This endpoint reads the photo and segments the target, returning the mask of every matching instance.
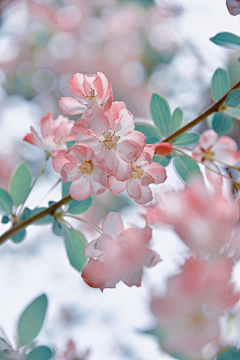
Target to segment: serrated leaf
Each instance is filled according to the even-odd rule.
[[[219,355],[218,356],[216,360],[239,360],[240,358],[240,350],[239,350],[235,348],[229,348],[227,349]]]
[[[76,140],[72,140],[70,141],[66,141],[66,145],[68,149],[69,148],[73,146],[76,142]]]
[[[231,91],[228,95],[225,101],[225,105],[233,107],[235,107],[239,105],[240,105],[240,90],[238,89]]]
[[[23,312],[18,323],[18,330],[19,345],[24,346],[29,344],[36,338],[40,331],[42,327],[45,318],[47,307],[47,302],[48,304],[47,298],[45,294],[43,294],[35,299]]]
[[[83,253],[83,251],[85,247],[84,242],[87,243],[85,236],[80,232],[76,230],[71,229],[68,228],[64,237],[67,254],[70,262],[73,267],[80,272],[81,272],[86,263],[86,258]]]
[[[142,132],[145,135],[147,144],[154,144],[159,142],[160,140],[160,135],[157,128],[149,124],[145,123],[135,123],[135,130],[138,131]]]
[[[157,128],[162,136],[165,137],[169,134],[169,123],[171,114],[170,109],[170,108],[167,101],[162,97],[158,94],[154,93],[151,98],[150,105],[150,109],[152,117],[153,120]]]
[[[49,224],[54,222],[55,218],[53,216],[49,215],[45,216],[45,217],[34,222],[34,225],[44,225]],[[31,216],[33,216],[39,213],[40,212],[44,211],[47,208],[45,207],[39,207],[41,208],[36,208],[31,211]]]
[[[177,172],[184,181],[187,182],[190,178],[192,176],[198,174],[200,175],[201,173],[200,169],[198,165],[194,160],[187,157],[183,155],[175,157],[174,165]]]
[[[72,183],[73,182],[62,182],[62,197],[64,197],[68,195],[69,195],[70,191],[70,187]]]
[[[26,230],[24,229],[20,231],[11,237],[11,240],[15,243],[17,244],[18,243],[22,242],[24,239],[26,235]]]
[[[200,134],[195,132],[188,132],[190,133],[186,133],[182,134],[172,141],[173,146],[174,145],[185,146],[191,145],[197,143],[200,137]]]
[[[12,200],[10,196],[7,192],[7,191],[1,188],[0,189],[0,208],[1,208],[9,214],[9,215],[12,214],[12,210],[13,204]]]
[[[66,226],[62,224],[57,220],[59,219],[55,219],[53,224],[52,229],[53,233],[58,236],[64,236],[66,233]]]
[[[22,163],[17,168],[14,172],[11,178],[10,183],[10,190],[9,192],[13,202],[13,205],[18,206],[23,203],[26,199],[30,191],[31,183],[31,174],[29,169],[26,164]]]
[[[91,208],[93,201],[92,197],[91,196],[85,200],[81,201],[74,200],[74,199],[69,202],[68,204],[70,205],[67,211],[68,213],[78,215],[76,214],[81,214],[87,211]]]
[[[169,134],[171,134],[178,130],[181,126],[183,121],[183,112],[180,108],[176,108],[174,111],[170,120],[169,127]]]
[[[211,94],[214,101],[217,101],[224,95],[229,91],[230,87],[230,79],[229,75],[227,71],[221,68],[218,68],[215,72],[212,78],[211,89]]]
[[[212,127],[214,131],[220,135],[224,134],[230,131],[232,127],[234,122],[231,116],[225,112],[221,112],[219,113],[215,113],[212,122]]]
[[[240,47],[240,37],[234,34],[227,32],[223,32],[219,33],[215,36],[209,39],[211,41],[216,44],[222,46],[229,48],[235,48],[239,49]]]
[[[26,360],[48,360],[52,357],[53,353],[52,353],[51,349],[45,346],[39,346],[34,349],[27,355]]]

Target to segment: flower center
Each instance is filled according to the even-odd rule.
[[[198,314],[196,315],[195,315],[191,318],[192,322],[196,325],[200,325],[203,321],[203,316],[199,314]]]
[[[59,147],[64,144],[65,144],[65,137],[63,136],[59,136],[59,135],[55,137],[55,142],[57,143],[58,147]]]
[[[201,151],[205,154],[204,155],[202,158],[202,162],[207,159],[210,160],[212,160],[212,156],[214,156],[214,154],[211,149],[211,147],[210,147],[206,150],[202,148],[201,147]]]
[[[89,102],[93,102],[94,99],[98,97],[97,96],[95,93],[95,90],[91,88],[89,91],[89,95],[84,95],[85,100],[86,99],[88,99]]]
[[[113,148],[118,140],[120,139],[120,136],[115,136],[115,132],[112,132],[110,128],[110,131],[108,133],[104,132],[103,131],[104,140],[102,141],[98,141],[103,144],[102,145],[102,146],[109,149],[109,150]]]
[[[78,167],[82,174],[90,174],[92,172],[93,168],[92,161],[90,160],[91,161],[86,161],[80,164]]]
[[[144,170],[141,169],[141,166],[133,166],[133,164],[131,164],[132,170],[132,178],[136,179],[140,179],[141,180],[144,174]]]

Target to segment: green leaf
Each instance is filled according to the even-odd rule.
[[[168,166],[173,156],[172,155],[171,153],[170,155],[166,156],[153,156],[153,162],[159,163],[160,164],[164,167]]]
[[[190,133],[186,133],[182,134],[172,141],[172,144],[175,145],[184,146],[191,145],[197,143],[201,135],[195,132],[188,132]]]
[[[2,209],[8,213],[8,214],[12,214],[12,209],[13,205],[12,200],[7,191],[1,188],[0,189],[0,208],[4,208]]]
[[[212,122],[212,127],[214,131],[220,135],[224,134],[230,131],[232,127],[234,122],[231,116],[228,114],[224,112],[219,112],[221,113],[215,113]]]
[[[213,113],[207,117],[207,123],[210,128],[212,128],[212,123],[214,115],[215,114],[217,113],[215,112]]]
[[[194,160],[187,157],[183,155],[179,156],[178,155],[175,159],[174,165],[177,172],[184,181],[187,182],[191,176],[198,174],[202,174],[198,165]]]
[[[73,146],[76,142],[76,140],[72,140],[70,141],[66,141],[66,145],[68,149],[69,148]]]
[[[18,206],[23,203],[26,199],[30,191],[31,183],[31,174],[29,168],[25,165],[27,164],[21,163],[14,172],[11,178],[10,183],[10,195],[13,201],[13,205]]]
[[[4,216],[3,216],[1,221],[3,224],[7,224],[10,220],[8,216],[6,215]]]
[[[65,241],[65,245],[68,257],[71,264],[74,268],[80,272],[81,272],[87,260],[83,253],[85,246],[83,242],[87,243],[87,242],[83,234],[79,231],[68,228],[66,233],[64,237]]]
[[[231,91],[228,95],[225,101],[225,105],[233,107],[235,107],[239,105],[240,105],[240,90],[238,89]]]
[[[62,182],[62,197],[64,197],[68,195],[69,195],[70,191],[70,187],[72,183],[73,182]]]
[[[42,327],[45,318],[47,307],[47,298],[45,294],[43,294],[35,299],[23,312],[18,323],[18,330],[19,345],[24,346],[31,343],[35,339],[39,333]]]
[[[218,356],[216,360],[239,360],[240,358],[240,350],[239,350],[235,348],[229,348],[227,349],[222,353]]]
[[[230,108],[232,109],[228,109],[224,111],[225,113],[229,115],[234,119],[239,121],[240,119],[240,108]]]
[[[169,134],[171,134],[178,130],[181,126],[183,121],[183,112],[180,108],[176,108],[174,111],[170,120],[169,127]]]
[[[57,220],[59,219],[55,219],[53,224],[52,229],[53,233],[58,236],[64,236],[66,232],[66,226],[62,224]]]
[[[52,357],[53,353],[52,353],[51,349],[45,346],[39,346],[34,349],[27,355],[26,360],[48,360]]]
[[[44,218],[37,220],[34,222],[34,225],[44,225],[48,224],[53,223],[55,219],[54,217],[50,215],[46,215]],[[47,208],[45,207],[39,207],[41,208],[36,208],[31,211],[31,216],[38,214],[40,212],[45,210]]]
[[[157,128],[149,124],[145,123],[135,123],[135,130],[138,131],[142,132],[145,135],[147,144],[154,144],[159,142],[160,140],[160,135],[158,132]]]
[[[151,98],[150,105],[150,109],[152,117],[153,120],[161,135],[165,137],[169,134],[169,123],[171,114],[170,112],[170,108],[166,100],[158,94],[154,93]]]
[[[31,210],[27,207],[26,207],[20,217],[20,220],[24,220],[30,217],[31,215]]]
[[[93,201],[92,197],[91,196],[85,200],[82,201],[72,200],[68,203],[70,205],[67,211],[68,213],[78,215],[76,214],[81,214],[87,211],[91,208]]]
[[[229,75],[227,71],[221,68],[218,68],[215,72],[212,78],[211,89],[211,94],[214,101],[218,101],[221,97],[227,93],[230,88],[230,79]]]
[[[17,243],[15,244],[22,242],[26,235],[26,230],[24,229],[20,231],[11,237],[11,240],[15,243]]]
[[[235,48],[239,49],[240,47],[240,37],[234,34],[227,32],[222,32],[213,37],[209,40],[218,45],[230,48]]]
[[[191,360],[191,359],[180,353],[176,352],[175,353],[171,353],[170,355],[175,358],[179,360]]]

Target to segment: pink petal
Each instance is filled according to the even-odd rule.
[[[72,198],[78,201],[81,201],[86,199],[90,196],[92,191],[89,182],[89,176],[87,175],[81,175],[80,178],[72,182],[70,189],[70,194]]]
[[[91,259],[84,267],[81,275],[86,284],[87,284],[91,287],[96,288],[100,288],[103,292],[103,288],[104,290],[109,275],[106,268],[105,268],[104,264],[103,264],[97,260]]]
[[[78,170],[78,165],[74,163],[68,162],[62,167],[60,173],[64,182],[68,181],[69,182],[73,181],[77,179],[82,175],[79,169]],[[57,156],[59,156],[58,154]]]
[[[57,173],[61,173],[60,172],[62,168],[65,164],[69,163],[69,162],[65,157],[63,153],[61,153],[57,155],[53,158],[52,163],[53,168]]]
[[[120,234],[124,229],[123,221],[122,221],[121,217],[118,213],[112,212],[110,212],[105,218],[102,225],[103,233],[108,235],[114,238]]]
[[[59,105],[64,115],[67,114],[71,115],[82,114],[87,110],[87,106],[75,99],[68,97],[64,97],[59,100]]]
[[[119,114],[119,118],[115,120],[112,124],[113,129],[117,136],[125,136],[133,132],[135,127],[134,122],[134,118],[132,114],[126,109],[122,109]]]
[[[40,121],[41,127],[41,131],[43,138],[47,136],[52,134],[52,130],[53,120],[52,115],[51,113],[47,113],[47,115],[43,116]]]
[[[131,197],[135,200],[136,199],[141,199],[142,192],[141,190],[141,186],[139,182],[139,180],[131,178],[132,179],[127,180],[126,187],[126,189],[130,197]]]
[[[108,133],[110,129],[110,125],[107,117],[100,106],[98,105],[94,105],[91,110],[91,113],[90,111],[87,113],[85,118],[89,125],[89,126],[97,136],[102,136],[104,131],[105,132]]]
[[[117,195],[122,192],[126,189],[126,181],[119,181],[114,177],[116,176],[110,175],[109,180],[109,189],[113,194]]]
[[[233,165],[237,163],[240,157],[240,153],[237,151],[238,149],[236,142],[231,138],[226,136],[221,136],[218,140],[216,144],[212,147],[212,151],[214,154],[214,158],[218,159],[222,161],[228,165]]]
[[[129,135],[119,139],[117,143],[117,150],[119,154],[120,157],[124,160],[128,162],[134,162],[140,155],[145,145],[145,138],[143,134],[139,132],[135,131],[134,131]]]
[[[101,252],[103,251],[98,250],[96,247],[97,241],[98,239],[91,241],[85,248],[83,252],[86,257],[91,258],[96,258],[103,253]]]
[[[221,173],[218,167],[210,161],[209,160],[205,160],[204,163],[208,168],[205,168],[205,171],[207,179],[215,186],[222,186],[223,184],[223,178],[221,175]],[[213,171],[209,170],[212,169]]]
[[[81,73],[76,73],[69,81],[69,88],[73,96],[78,100],[79,100],[84,103],[85,99],[84,98],[84,87],[83,89],[84,75]]]
[[[229,13],[234,16],[235,16],[239,14],[240,14],[240,0],[227,0],[227,7],[229,11]]]
[[[135,202],[141,205],[143,205],[147,203],[148,202],[153,200],[153,197],[152,192],[149,186],[145,186],[141,188],[141,198],[139,199],[135,199],[134,197]]]
[[[97,72],[97,75],[101,81],[101,92],[97,90],[96,85],[95,88],[97,91],[98,99],[100,103],[104,101],[105,103],[105,99],[109,89],[109,84],[106,76],[101,72]]]
[[[103,110],[106,111],[108,111],[111,107],[113,102],[113,98],[112,89],[111,82],[110,82],[105,98],[105,105],[103,106]]]
[[[76,139],[79,143],[83,143],[88,145],[93,151],[100,151],[102,147],[102,145],[99,141],[99,139],[94,133],[94,132],[88,129],[87,129],[81,125],[79,125],[76,123],[77,124],[73,126],[72,130],[75,135],[76,133]]]
[[[144,171],[148,174],[154,179],[156,184],[162,183],[166,180],[167,176],[165,168],[161,165],[157,163],[153,162],[149,165],[148,164],[143,166]]]
[[[29,142],[31,144],[41,147],[43,147],[43,143],[42,141],[36,132],[33,127],[29,128],[31,129],[31,133],[27,133],[27,135],[22,139],[25,141]]]
[[[111,174],[116,176],[117,180],[124,181],[129,178],[130,178],[132,174],[132,170],[130,164],[119,158],[118,154],[114,148],[109,150],[108,147],[107,149],[101,150],[100,154],[106,159],[106,163],[109,170]]]
[[[85,144],[81,144],[77,143],[75,144],[65,152],[65,157],[70,161],[78,164],[79,162],[82,163],[86,161],[89,161],[94,154],[93,150],[87,145]]]
[[[211,129],[208,130],[204,132],[203,133],[200,139],[198,144],[202,149],[207,150],[216,143],[216,142],[218,138],[217,132],[216,134],[215,131]]]
[[[98,76],[97,75],[93,82],[93,85],[96,91],[97,96],[98,100],[98,102],[101,102],[102,98],[103,100],[104,93],[102,81],[100,77]]]
[[[107,188],[107,174],[105,174],[106,185],[103,185],[98,178],[98,181],[94,179],[93,173],[92,175],[91,173],[90,180],[90,185],[92,189],[93,192],[97,195],[99,195],[105,192]],[[99,177],[101,177],[102,173],[102,169],[100,169],[101,172]],[[96,167],[94,167],[94,171],[96,174]]]

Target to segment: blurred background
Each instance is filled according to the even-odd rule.
[[[57,101],[63,96],[71,96],[68,85],[69,79],[77,72],[92,74],[102,71],[112,83],[114,100],[124,101],[137,120],[150,121],[149,105],[151,94],[156,91],[168,100],[172,108],[181,107],[184,112],[184,122],[189,121],[211,103],[210,90],[211,77],[218,66],[229,70],[232,84],[240,80],[240,66],[237,62],[238,52],[218,47],[208,40],[222,30],[239,34],[239,17],[230,17],[224,0],[12,0],[0,1],[0,186],[7,188],[12,171],[20,161],[25,160],[31,168],[33,176],[37,174],[44,161],[44,151],[21,141],[32,125],[39,132],[39,119],[49,111],[55,117],[62,113]],[[148,309],[148,295],[154,285],[164,292],[164,280],[170,272],[174,272],[181,261],[185,248],[168,229],[154,232],[154,248],[165,261],[153,269],[146,271],[142,288],[138,289],[119,284],[116,290],[105,290],[103,294],[86,286],[79,275],[68,263],[62,239],[52,234],[50,227],[35,227],[28,228],[28,238],[20,244],[7,243],[1,246],[0,259],[0,324],[13,344],[16,321],[23,308],[35,297],[45,291],[49,297],[50,307],[42,338],[58,349],[58,357],[64,350],[69,339],[73,339],[81,357],[90,348],[89,360],[113,360],[124,359],[141,360],[170,359],[168,355],[162,354],[155,339],[139,333],[139,329],[148,329],[153,322]],[[141,208],[124,196],[116,197],[109,193],[95,199],[95,206],[87,216],[96,224],[110,211],[120,211],[127,225],[136,224],[143,227],[144,223],[140,215]],[[58,178],[49,164],[41,180],[26,204],[32,209],[36,204],[46,205],[48,200],[58,200],[60,196],[60,187],[55,188],[46,198],[42,199]],[[183,185],[169,166],[167,182],[155,190],[156,195],[170,188],[179,188]],[[82,227],[90,240],[97,235]],[[238,127],[237,123],[232,131],[237,137]],[[205,129],[204,123],[198,131]],[[2,232],[9,226],[2,227]]]

